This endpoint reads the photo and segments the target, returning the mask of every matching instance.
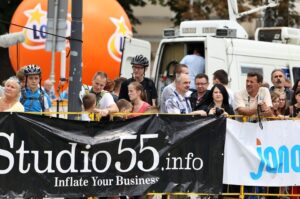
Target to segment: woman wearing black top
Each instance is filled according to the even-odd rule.
[[[294,94],[292,101],[292,106],[290,106],[290,117],[300,117],[300,88],[298,88]]]
[[[206,111],[208,115],[234,115],[234,112],[232,107],[229,103],[229,96],[226,89],[223,85],[219,84],[215,84],[210,91],[207,98],[205,103],[201,109]]]

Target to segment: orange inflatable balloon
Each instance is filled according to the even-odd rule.
[[[122,53],[120,49],[124,36],[132,35],[132,28],[128,18],[123,9],[116,0],[111,0],[107,1],[101,0],[83,0],[83,46],[82,53],[83,57],[82,79],[83,83],[90,84],[94,73],[98,71],[103,71],[107,73],[112,79],[120,75],[120,62]],[[45,50],[45,46],[46,34],[41,32],[46,32],[47,20],[47,0],[23,0],[15,12],[11,23],[29,28],[30,29],[23,28],[13,25],[10,28],[10,33],[24,31],[26,38],[24,42],[9,48],[10,59],[14,69],[16,72],[21,67],[28,64],[37,64],[41,66],[42,70],[42,80],[50,78],[51,66],[51,52]],[[59,81],[60,74],[60,53],[56,51],[55,72],[56,86]],[[68,27],[67,36],[70,36],[71,24],[71,1],[69,1],[68,8]],[[68,79],[69,71],[69,57],[67,57],[67,65],[66,76]],[[69,43],[67,42],[66,52],[69,53]]]

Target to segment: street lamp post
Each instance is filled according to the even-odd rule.
[[[81,103],[79,97],[79,93],[81,89],[82,83],[82,27],[82,16],[83,0],[72,0],[72,13],[71,32],[70,49],[71,47],[70,56],[70,60],[69,83],[69,95],[68,112],[80,112],[81,110]],[[73,114],[69,114],[67,119],[75,119],[75,115]]]

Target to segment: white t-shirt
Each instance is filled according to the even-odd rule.
[[[230,88],[226,87],[226,89],[229,97],[228,101],[229,99],[229,104],[233,106],[234,100],[234,94],[232,90]]]
[[[112,105],[116,103],[115,102],[112,96],[109,92],[106,92],[100,100],[99,104],[98,102],[99,106],[97,108],[103,109],[107,108]]]
[[[261,87],[255,97],[251,97],[248,93],[247,90],[243,90],[239,92],[235,93],[234,98],[234,110],[235,110],[242,107],[248,107],[252,109],[257,108],[258,103],[261,102],[265,102],[268,107],[272,107],[272,102],[270,93],[268,89],[264,87]]]
[[[104,91],[100,91],[105,93],[103,94],[102,95],[102,96],[99,102],[95,103],[98,105],[97,108],[102,109],[108,108],[110,106],[114,104],[115,104],[115,102],[112,96],[109,92],[102,90]],[[84,95],[91,90],[92,86],[88,86],[88,91],[86,89],[83,85],[82,88],[82,89],[79,94],[79,96],[82,103],[82,99]]]
[[[91,121],[91,120],[88,114],[84,113],[86,114],[82,114],[81,116],[81,120],[84,121]]]

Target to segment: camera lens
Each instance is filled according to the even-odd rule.
[[[222,115],[224,111],[224,110],[218,107],[216,107],[215,111],[215,115],[218,116]]]

